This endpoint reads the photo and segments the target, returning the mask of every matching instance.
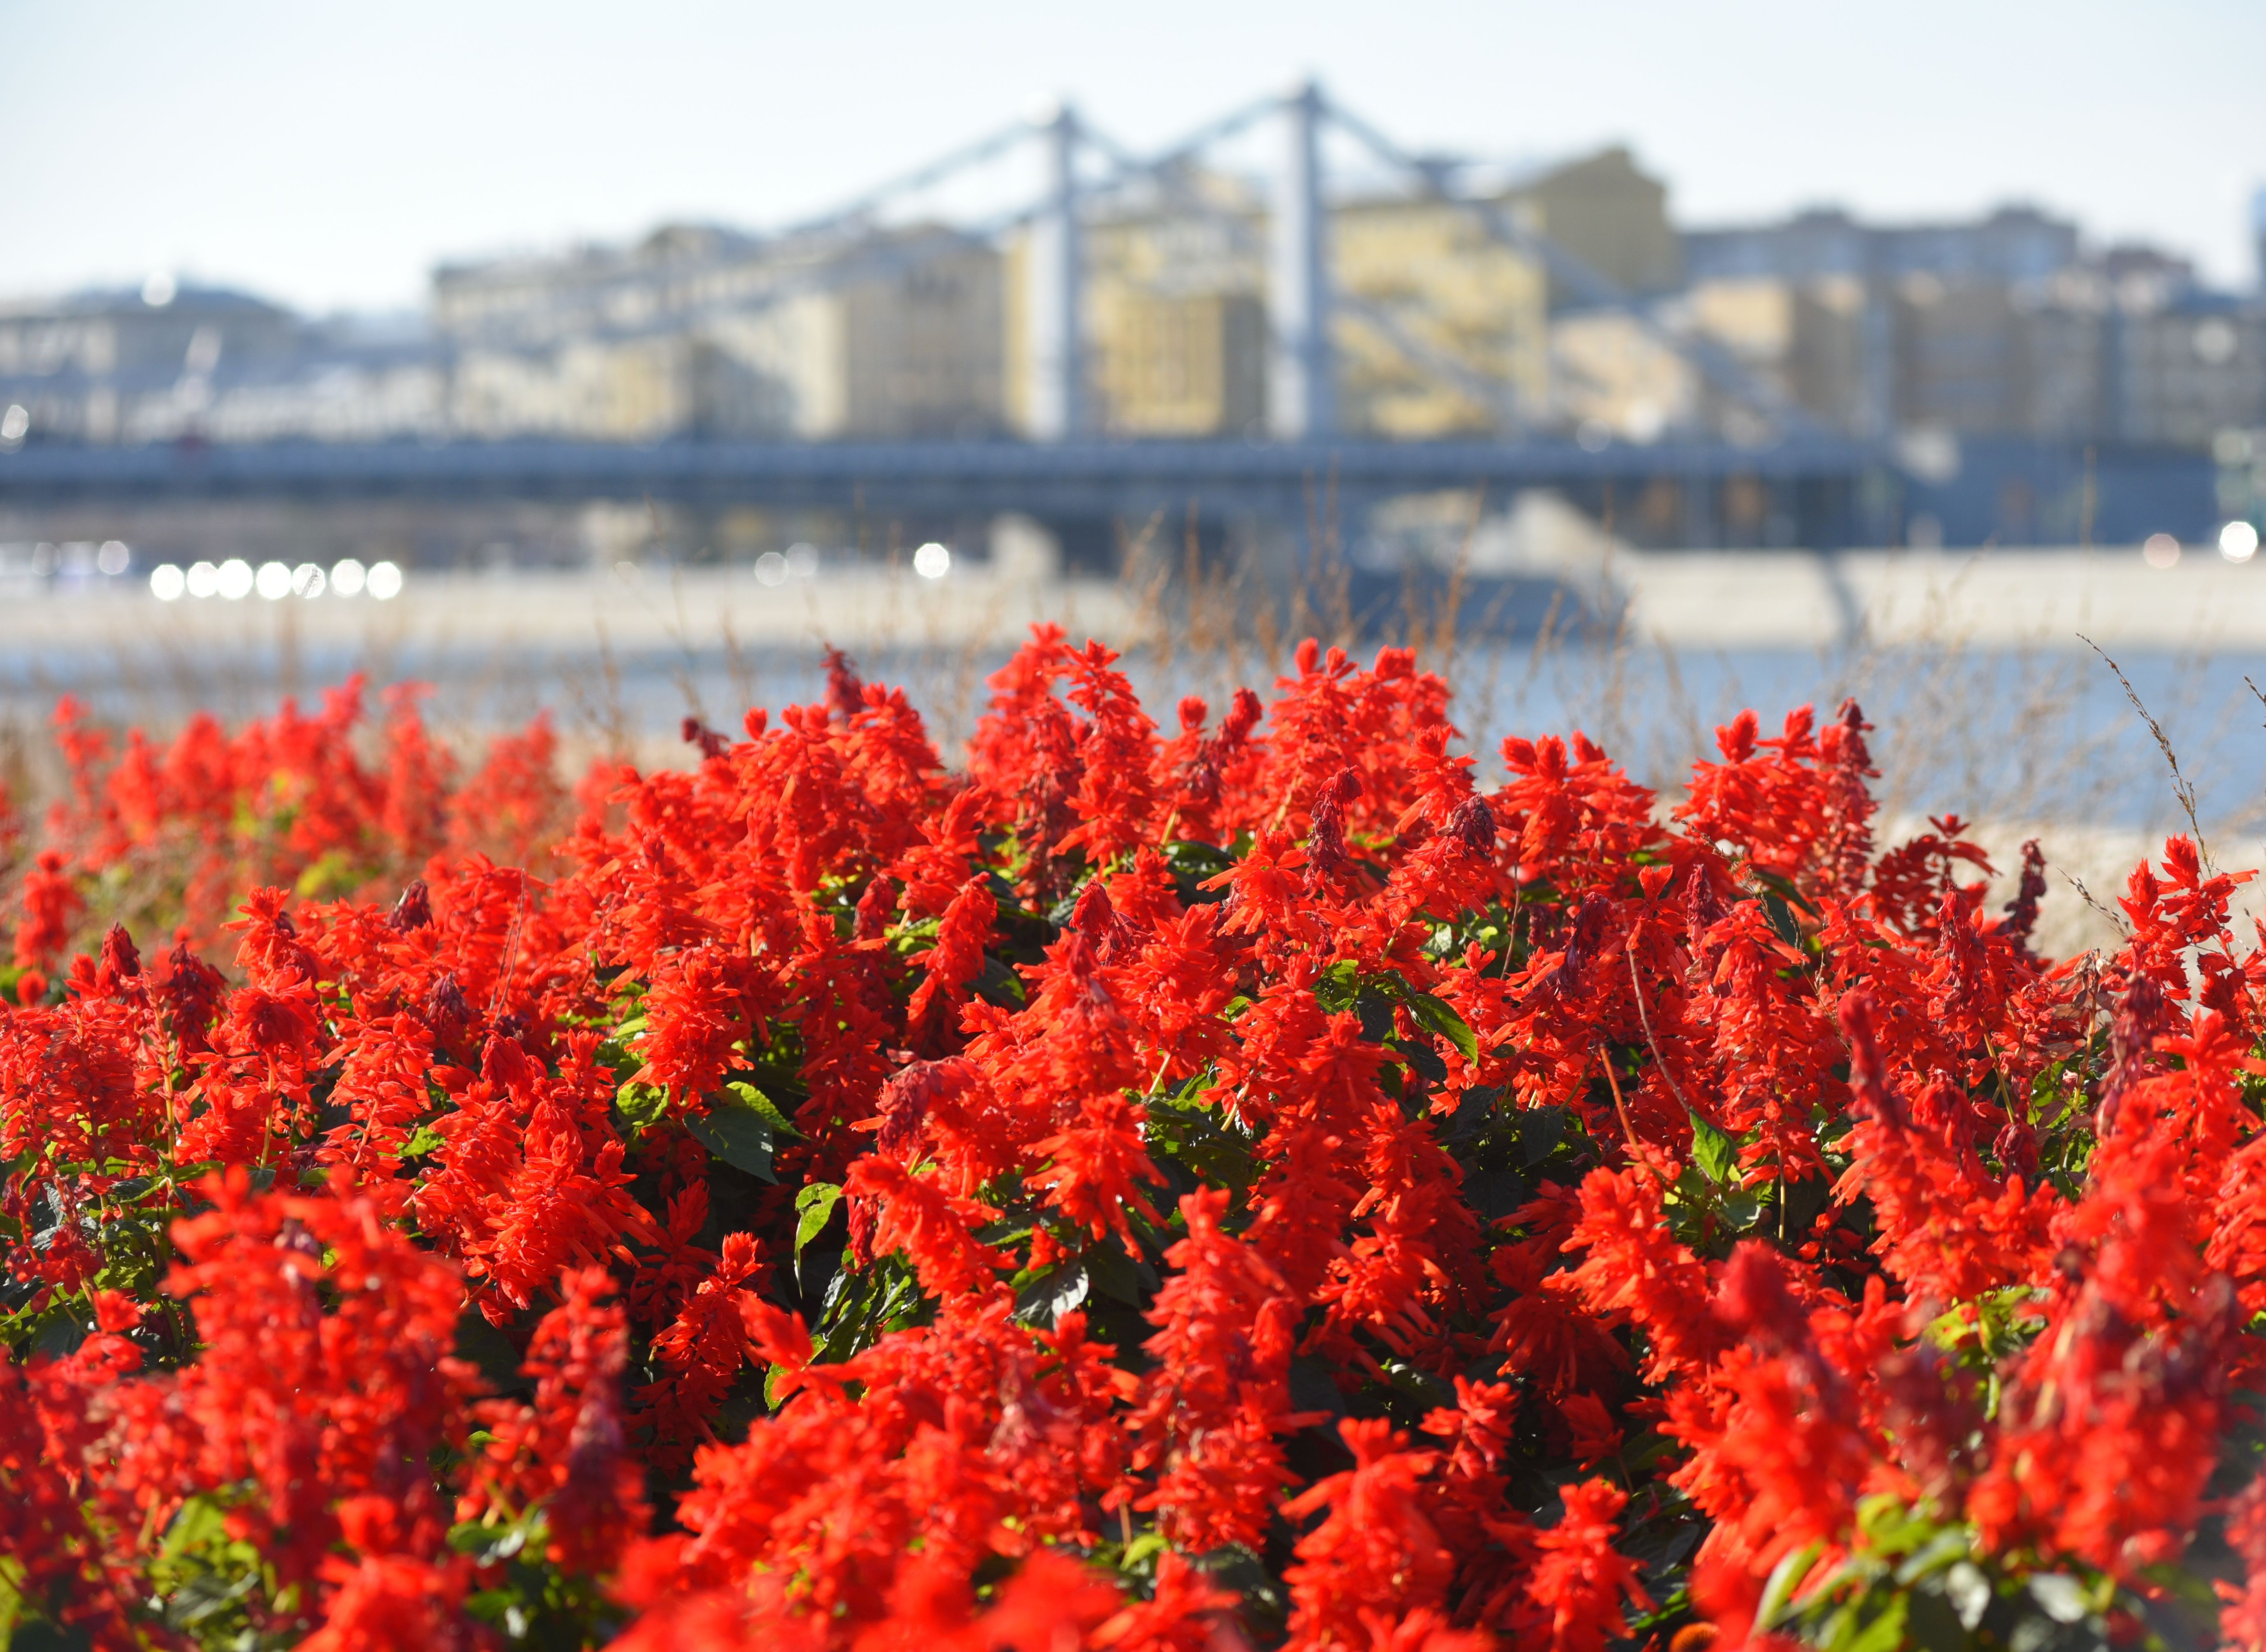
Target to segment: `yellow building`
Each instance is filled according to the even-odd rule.
[[[1857,428],[1864,417],[1862,283],[1851,276],[1826,276],[1799,283],[1763,277],[1715,280],[1693,284],[1685,301],[1693,327],[1728,349],[1752,377],[1811,413],[1846,428]]]
[[[1348,432],[1395,438],[1425,438],[1499,432],[1547,418],[1549,397],[1547,282],[1536,260],[1494,238],[1475,214],[1445,202],[1387,198],[1341,205],[1331,214],[1331,256],[1338,300],[1333,331],[1338,352],[1341,418]]]
[[[1622,440],[1649,443],[1672,429],[1691,426],[1700,417],[1704,389],[1691,360],[1626,311],[1599,309],[1568,313],[1553,320],[1552,346],[1558,411],[1565,420],[1578,426],[1603,430]]]
[[[1472,214],[1434,202],[1385,200],[1340,206],[1331,215],[1331,258],[1339,301],[1334,325],[1345,428],[1363,433],[1418,437],[1496,430],[1510,409],[1539,408],[1547,393],[1544,280],[1531,259],[1491,240]],[[1265,300],[1267,215],[1246,202],[1226,202],[1216,214],[1145,209],[1090,224],[1085,237],[1084,314],[1090,418],[1107,435],[1190,438],[1241,434],[1263,427],[1268,349]],[[1006,261],[1007,406],[1012,425],[1027,426],[1027,242],[1010,248]]]
[[[917,225],[851,241],[764,242],[720,230],[663,230],[632,246],[439,270],[433,280],[435,324],[458,346],[452,411],[462,428],[482,434],[530,433],[641,440],[683,434],[822,439],[990,435],[1003,425],[1000,258],[989,244],[947,229]]]
[[[1681,243],[1668,218],[1665,185],[1641,171],[1626,148],[1614,145],[1588,156],[1549,168],[1515,185],[1502,197],[1531,229],[1546,237],[1625,293],[1638,295],[1659,295],[1675,289],[1682,280]],[[1553,280],[1552,308],[1595,301],[1561,280]]]
[[[1445,201],[1396,194],[1344,201],[1331,207],[1329,247],[1341,426],[1348,433],[1408,439],[1495,434],[1561,422],[1567,415],[1552,377],[1552,309],[1594,297],[1554,282],[1536,255],[1504,243],[1479,212]],[[1266,307],[1269,216],[1264,200],[1232,179],[1190,171],[1143,201],[1085,225],[1081,278],[1086,425],[1099,433],[1152,438],[1237,435],[1264,427],[1269,346]],[[1524,178],[1492,194],[1490,206],[1552,239],[1625,292],[1650,295],[1676,284],[1680,244],[1666,217],[1664,188],[1619,147]],[[1031,430],[1029,235],[1008,245],[1004,262],[1005,405],[1011,428]]]
[[[1195,438],[1242,434],[1263,420],[1266,363],[1264,216],[1237,186],[1217,178],[1190,176],[1171,197],[1089,223],[1083,237],[1084,323],[1088,422],[1101,433],[1119,436]],[[1011,426],[1026,430],[1031,424],[1028,307],[1031,238],[1026,235],[1009,246],[1005,260],[1006,404]]]
[[[1440,201],[1391,199],[1348,203],[1334,210],[1332,250],[1340,303],[1341,404],[1348,429],[1394,438],[1476,434],[1585,418],[1582,387],[1554,379],[1551,314],[1600,296],[1545,268],[1539,258],[1511,248],[1473,211]],[[1627,149],[1618,146],[1521,178],[1488,196],[1490,207],[1518,226],[1546,237],[1624,294],[1643,296],[1671,290],[1681,278],[1680,242],[1668,218],[1665,185],[1640,170]],[[1626,326],[1575,327],[1575,351],[1627,389],[1637,422],[1673,420],[1681,411],[1678,369]]]
[[[1133,435],[1239,434],[1263,420],[1266,346],[1263,304],[1254,294],[1216,293],[1180,295],[1122,289],[1097,296],[1097,330],[1104,345],[1096,356],[1100,390],[1110,430]]]
[[[1847,429],[1862,418],[1863,290],[1849,278],[1826,277],[1806,282],[1743,276],[1701,280],[1656,309],[1653,325],[1623,310],[1603,309],[1568,310],[1552,320],[1552,354],[1560,407],[1569,422],[1602,427],[1619,437],[1642,441],[1680,428],[1746,440],[1758,433],[1756,394],[1773,397]],[[1752,394],[1738,392],[1720,375],[1711,381],[1672,339],[1705,345],[1751,388]]]
[[[574,341],[534,350],[465,348],[457,358],[451,387],[451,423],[467,433],[485,437],[530,434],[603,440],[650,440],[687,427],[692,422],[691,354],[683,339],[662,338],[617,342]]]

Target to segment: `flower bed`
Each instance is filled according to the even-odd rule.
[[[397,696],[373,756],[357,755],[355,694],[231,734],[202,719],[164,748],[61,717],[71,783],[25,870],[0,1059],[7,1361],[0,1365],[0,1622],[92,1645],[966,1648],[1476,1648],[2055,1646],[2266,1636],[2266,1494],[2253,1488],[2266,1269],[2258,953],[2238,951],[2226,917],[2234,884],[2182,838],[2131,876],[2122,951],[2057,964],[2028,945],[2045,876],[2033,851],[2003,912],[1954,819],[1909,844],[1875,843],[1862,716],[1735,722],[1670,811],[1582,736],[1504,742],[1505,785],[1477,791],[1439,680],[1389,649],[1369,668],[1307,644],[1271,702],[1185,702],[1160,733],[1102,647],[1042,630],[1000,674],[961,775],[946,772],[910,704],[834,660],[827,699],[727,736],[688,722],[698,767],[646,775],[602,762],[567,801],[540,724],[464,780]]]

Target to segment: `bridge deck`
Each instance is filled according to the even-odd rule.
[[[1514,488],[1670,478],[1700,483],[1745,475],[1765,482],[1849,482],[1882,462],[1863,443],[1805,437],[1754,448],[1702,443],[1611,444],[1594,451],[1571,441],[1254,443],[1181,441],[1064,443],[909,441],[808,444],[679,441],[648,446],[555,441],[105,447],[31,446],[0,456],[0,505],[161,499],[515,498],[534,499],[620,498],[898,509],[1107,512],[1151,509],[1198,497],[1225,510],[1295,511],[1324,489],[1352,499],[1465,487]]]

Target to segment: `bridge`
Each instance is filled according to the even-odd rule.
[[[1883,449],[1829,431],[1707,339],[1662,326],[1648,306],[1490,196],[1463,192],[1459,164],[1413,153],[1310,84],[1232,112],[1155,153],[1137,156],[1065,107],[985,137],[778,235],[781,244],[839,250],[840,257],[796,258],[756,286],[706,281],[697,259],[669,271],[677,299],[659,314],[523,312],[495,331],[616,338],[700,325],[710,310],[742,318],[822,287],[866,280],[935,255],[937,238],[875,239],[882,215],[1022,147],[1037,145],[1047,180],[1041,194],[971,231],[986,238],[1027,233],[1022,338],[1024,436],[1021,440],[764,441],[675,438],[647,445],[555,440],[209,442],[193,440],[113,447],[30,441],[0,454],[0,509],[121,502],[655,499],[699,507],[811,507],[875,516],[970,516],[1022,511],[1057,528],[1066,544],[1093,542],[1098,525],[1197,505],[1213,520],[1242,517],[1300,531],[1328,516],[1349,522],[1388,497],[1443,490],[1553,488],[1607,517],[1648,492],[1663,534],[1690,545],[1757,541],[1764,520],[1777,541],[1826,547],[1882,538]],[[1687,365],[1718,407],[1736,410],[1740,440],[1618,440],[1523,404],[1508,382],[1425,339],[1395,312],[1346,289],[1331,270],[1323,140],[1351,141],[1408,194],[1462,215],[1475,235],[1524,258],[1583,307],[1616,312]],[[1265,218],[1265,419],[1246,434],[1211,440],[1110,440],[1100,428],[1085,300],[1086,237],[1097,214],[1128,190],[1247,241],[1256,228],[1190,185],[1189,164],[1215,146],[1271,126],[1279,141]],[[1387,441],[1345,429],[1339,415],[1339,323],[1353,321],[1495,416],[1492,438]]]
[[[1734,478],[1768,490],[1795,524],[1796,541],[1814,545],[1847,542],[1857,527],[1852,483],[1874,460],[1862,443],[1809,435],[1753,449],[1707,442],[1585,445],[1574,440],[1391,442],[1376,440],[751,443],[686,440],[645,446],[552,440],[107,447],[31,446],[0,458],[0,505],[282,499],[299,502],[651,499],[701,506],[812,507],[881,517],[964,516],[1019,510],[1047,520],[1135,518],[1198,506],[1205,513],[1300,521],[1330,511],[1348,515],[1392,495],[1481,488],[1498,497],[1528,487],[1551,487],[1585,502],[1664,479],[1679,485],[1691,543],[1710,542],[1707,522],[1717,491]]]

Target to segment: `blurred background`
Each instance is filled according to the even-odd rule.
[[[1473,742],[1580,723],[1646,779],[1669,787],[1731,711],[1860,695],[1880,727],[1886,790],[1907,819],[1955,807],[2003,834],[2047,827],[2104,864],[2174,818],[2170,779],[2134,695],[2173,741],[2213,823],[2257,845],[2266,649],[2266,147],[2256,85],[2266,13],[2240,0],[2159,4],[1590,4],[926,6],[58,4],[0,0],[0,710],[31,729],[59,691],[157,726],[201,704],[245,714],[355,672],[426,680],[467,736],[553,706],[585,740],[663,760],[676,718],[813,696],[824,643],[916,688],[947,743],[966,734],[990,671],[1037,618],[1109,639],[1159,694],[1267,679],[1298,636],[1414,645],[1453,681]]]

